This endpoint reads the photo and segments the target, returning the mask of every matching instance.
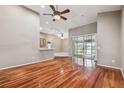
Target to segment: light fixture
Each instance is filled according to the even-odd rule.
[[[59,17],[61,16],[57,15],[52,16],[55,18],[53,19],[59,20],[61,18]]]
[[[40,27],[40,31],[41,30],[44,28]]]
[[[41,8],[45,8],[45,5],[41,5]]]
[[[59,38],[64,39],[63,33],[61,33],[61,37]]]
[[[46,20],[46,24],[49,24],[48,20],[47,22]]]

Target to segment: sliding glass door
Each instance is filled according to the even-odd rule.
[[[75,63],[81,65],[87,66],[91,66],[95,65],[96,61],[96,34],[90,34],[86,35],[78,36],[73,36],[72,39],[72,58]]]

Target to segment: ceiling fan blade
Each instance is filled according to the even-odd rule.
[[[67,18],[62,16],[60,16],[63,20],[67,20]]]
[[[64,14],[70,12],[70,11],[71,10],[67,9],[61,12],[60,13],[60,14]]]
[[[51,9],[54,11],[56,11],[53,5],[50,5]]]
[[[43,15],[49,15],[53,16],[53,14],[48,14],[44,13]]]

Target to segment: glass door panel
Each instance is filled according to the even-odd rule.
[[[74,62],[80,65],[92,66],[90,65],[95,64],[95,62],[96,58],[95,60],[96,54],[96,34],[91,34],[89,35],[77,36],[73,36],[72,39],[72,51],[73,49],[72,57],[74,60]]]

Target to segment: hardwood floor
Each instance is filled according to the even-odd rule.
[[[120,70],[111,69],[98,66],[94,68],[95,67],[91,67],[79,66],[71,62],[71,59],[67,58],[56,58],[56,59],[48,61],[37,63],[30,65],[19,67],[8,69],[0,71],[0,87],[3,88],[105,88],[103,87],[109,88],[107,87],[114,88],[124,88],[124,80],[121,74]]]

